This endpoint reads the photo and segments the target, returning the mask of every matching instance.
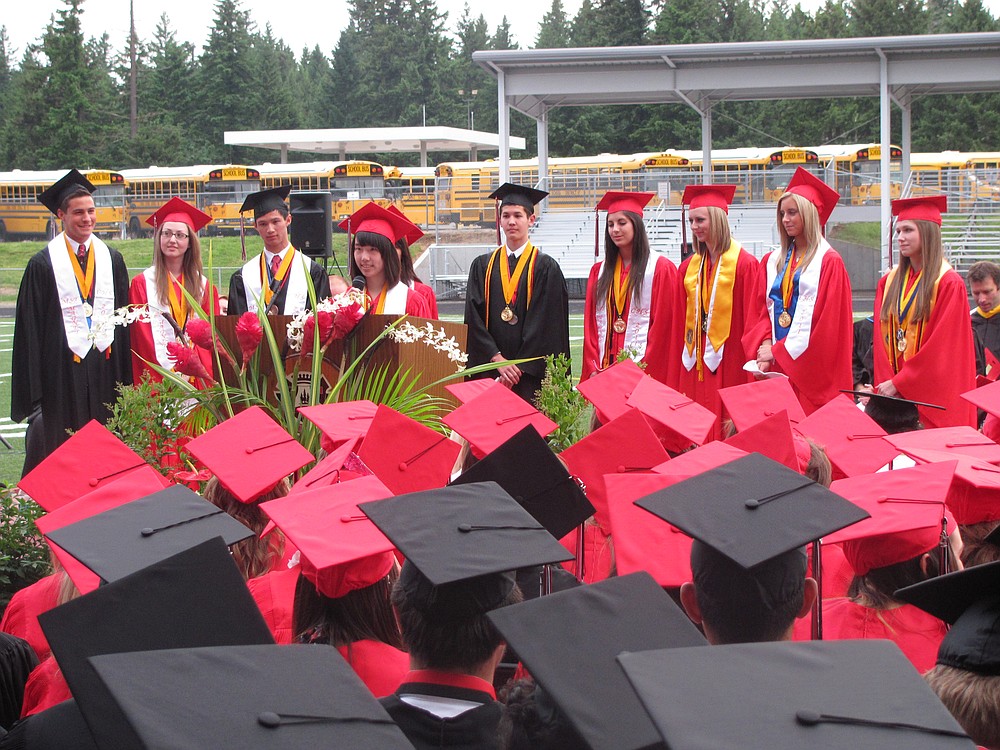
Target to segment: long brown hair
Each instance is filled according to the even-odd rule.
[[[266,526],[269,519],[260,507],[262,503],[287,495],[289,490],[289,483],[284,479],[271,490],[248,503],[240,502],[213,476],[206,485],[203,496],[208,501],[248,527],[254,532],[253,536],[235,544],[231,548],[232,557],[246,580],[260,576],[270,571],[274,565],[284,555],[284,536],[279,529],[274,529],[267,537],[261,538],[260,534]]]
[[[189,235],[188,246],[183,258],[182,271],[184,281],[183,286],[194,299],[201,301],[208,292],[202,276],[203,269],[200,244],[197,233],[188,225],[184,224]],[[170,280],[169,275],[161,248],[162,223],[154,229],[153,244],[153,262],[155,285],[159,300],[164,301],[168,299]]]
[[[944,261],[940,226],[933,222],[921,220],[910,220],[916,225],[921,244],[922,280],[914,304],[912,320],[926,320],[930,317],[931,306],[935,285]],[[891,282],[885,290],[880,315],[881,321],[887,321],[897,304],[902,286],[905,282],[912,264],[910,259],[901,255],[896,271]]]
[[[646,268],[650,255],[650,245],[642,216],[630,211],[621,211],[631,222],[633,228],[632,257],[629,272],[629,284],[633,294],[633,301],[636,305],[641,298],[642,288]],[[597,285],[597,297],[602,300],[606,298],[614,280],[615,269],[619,255],[618,249],[612,239],[606,223],[605,240],[605,261]]]
[[[337,647],[346,646],[356,641],[365,640],[380,641],[399,649],[404,647],[390,599],[393,585],[398,577],[398,569],[395,565],[389,575],[372,585],[351,591],[341,597],[330,598],[320,593],[310,580],[300,575],[296,585],[293,609],[293,631],[298,642],[322,643]]]
[[[787,254],[792,246],[793,240],[787,233],[781,220],[781,203],[787,199],[792,199],[796,205],[803,223],[802,233],[794,241],[796,247],[802,255],[798,264],[798,269],[805,269],[815,256],[818,249],[822,235],[818,211],[815,205],[807,199],[797,194],[785,192],[779,199],[777,206],[777,223],[781,241],[781,247],[777,259],[777,266],[779,270],[783,267]]]

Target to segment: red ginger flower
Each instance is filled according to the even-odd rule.
[[[334,339],[341,339],[346,337],[354,328],[363,317],[365,313],[364,309],[360,303],[352,303],[352,304],[339,308],[334,315]]]
[[[240,348],[244,368],[249,360],[257,350],[263,337],[263,331],[259,320],[255,312],[249,311],[241,315],[235,327],[235,331]]]
[[[214,340],[211,325],[208,321],[200,318],[193,318],[187,322],[185,329],[186,333],[193,343],[197,346],[210,351],[214,350]]]
[[[303,344],[301,353],[305,353],[307,346],[311,348],[312,343],[314,339],[314,335],[317,318],[319,325],[319,331],[320,347],[325,348],[334,338],[335,330],[335,319],[334,314],[328,311],[319,311],[306,319],[303,325]]]
[[[168,356],[173,365],[175,371],[184,376],[199,378],[209,382],[214,382],[196,350],[177,341],[167,342],[167,350]]]

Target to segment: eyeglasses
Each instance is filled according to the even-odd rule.
[[[169,230],[165,230],[161,232],[161,240],[167,241],[173,238],[176,238],[178,242],[184,241],[189,238],[189,234],[182,232],[176,232]]]

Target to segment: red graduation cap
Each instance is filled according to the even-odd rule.
[[[318,427],[323,434],[325,449],[330,450],[347,440],[365,435],[377,410],[377,405],[368,399],[300,407],[297,411]]]
[[[626,211],[638,214],[641,218],[645,207],[656,194],[652,192],[607,191],[595,207],[596,211],[606,211],[610,214],[615,212]]]
[[[825,225],[840,199],[839,193],[803,167],[798,167],[795,172],[786,189],[786,193],[796,194],[806,199],[816,207],[821,225]]]
[[[670,459],[657,436],[641,413],[635,409],[629,409],[625,414],[609,422],[565,450],[559,455],[572,475],[580,478],[586,486],[587,497],[594,506],[596,519],[603,528],[608,528],[607,501],[604,485],[604,475],[649,472],[656,466]]]
[[[907,561],[940,545],[945,506],[958,461],[950,461],[838,480],[831,485],[832,490],[869,513],[871,517],[824,537],[823,544],[840,544],[852,568],[857,575],[864,575],[871,570]]]
[[[616,474],[605,477],[610,528],[615,545],[615,561],[618,575],[624,575],[643,570],[648,572],[661,587],[677,587],[692,580],[690,562],[691,538],[668,523],[651,523],[648,512],[636,505],[634,501],[681,481],[680,477],[657,474]]]
[[[486,378],[480,378],[461,382],[448,384],[443,387],[460,402],[463,404],[468,402],[488,389],[496,382]]]
[[[183,200],[175,196],[165,203],[153,214],[146,219],[147,224],[154,227],[159,226],[166,222],[177,222],[184,223],[195,233],[213,221],[212,217]]]
[[[650,377],[644,377],[638,382],[627,400],[627,404],[639,410],[654,423],[654,429],[666,448],[673,452],[680,452],[694,445],[701,445],[707,441],[715,425],[716,417],[714,413],[692,399]]]
[[[942,214],[947,212],[947,197],[943,195],[934,195],[892,200],[892,213],[899,221],[910,220],[921,220],[931,222],[940,226],[942,222]]]
[[[873,420],[858,408],[852,399],[844,395],[839,395],[800,422],[795,428],[799,434],[812,439],[824,448],[833,467],[835,479],[875,472],[898,454],[897,450],[883,439],[887,433]]]
[[[313,455],[280,426],[262,407],[254,406],[222,422],[188,443],[185,447],[217,477],[222,486],[241,502],[251,503],[277,485],[282,479],[315,460]]]
[[[556,429],[558,425],[500,383],[493,382],[482,393],[445,416],[442,421],[469,442],[480,455],[490,453],[530,423],[543,439]]]
[[[988,381],[987,383],[965,393],[961,394],[963,398],[979,408],[994,416],[1000,414],[1000,382],[992,381]]]
[[[351,233],[355,235],[360,232],[370,232],[386,237],[393,246],[401,238],[405,238],[411,230],[413,224],[404,217],[391,212],[374,202],[369,202],[356,211],[348,218],[340,222],[338,226],[346,232],[349,226]]]
[[[362,438],[354,437],[346,441],[319,462],[296,482],[288,493],[289,496],[330,486],[337,485],[365,476],[373,474],[357,456],[355,452]]]
[[[805,414],[787,378],[770,378],[745,384],[720,389],[718,393],[729,416],[738,430],[742,431],[767,418],[784,411],[792,425],[797,424],[805,418]]]
[[[412,245],[426,234],[416,224],[409,220],[395,204],[389,204],[387,210],[405,220],[409,225],[407,232],[403,237],[408,245]]]
[[[806,468],[799,459],[791,425],[787,417],[787,412],[782,411],[738,432],[724,442],[749,453],[757,452],[800,473]]]
[[[462,448],[458,443],[384,405],[380,405],[358,453],[359,459],[396,495],[443,487],[449,482],[452,468]]]
[[[954,477],[947,500],[948,509],[952,512],[957,523],[961,525],[970,525],[989,521],[1000,520],[1000,467],[965,455],[932,450],[914,448],[906,452],[921,464],[957,462],[954,473]]]
[[[80,497],[36,519],[35,524],[43,535],[145,496],[169,487],[171,483],[150,466],[146,465],[134,471],[103,484]],[[101,578],[81,562],[46,537],[46,541],[81,594],[85,594],[98,588]]]
[[[939,451],[965,455],[994,464],[1000,464],[1000,445],[968,425],[927,429],[889,435],[884,439],[899,451],[914,457],[913,449]]]
[[[52,511],[107,482],[113,481],[128,473],[147,466],[146,462],[108,429],[95,420],[91,420],[41,462],[18,483],[19,488],[47,511]]]
[[[692,477],[748,455],[748,453],[738,448],[719,441],[714,441],[679,455],[655,468],[655,472],[666,476],[673,477],[678,481]]]
[[[267,502],[260,506],[301,553],[301,573],[327,598],[340,598],[351,591],[372,585],[388,575],[394,563],[394,546],[357,506],[362,502],[381,500],[392,496],[391,491],[373,475],[345,485],[330,486]]]
[[[735,194],[736,186],[732,184],[701,184],[686,186],[681,202],[692,209],[706,207],[717,207],[728,214],[728,210]]]
[[[626,359],[594,375],[577,386],[578,390],[595,408],[599,419],[603,422],[608,422],[625,413],[630,407],[627,401],[638,382],[646,377],[641,368],[632,360]]]

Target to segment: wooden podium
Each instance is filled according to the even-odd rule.
[[[401,343],[384,336],[369,353],[362,367],[369,375],[387,367],[387,376],[406,369],[417,379],[417,386],[422,387],[456,372],[457,364],[449,360],[447,355],[420,341],[411,343]],[[323,356],[321,398],[337,381],[342,363],[349,364],[359,357],[387,326],[399,318],[392,315],[367,315],[346,339],[331,342]],[[284,376],[289,379],[289,387],[296,395],[296,406],[307,405],[311,386],[312,354],[301,357],[299,352],[291,350],[287,342],[287,326],[292,316],[269,316],[265,319],[270,325],[284,365]],[[467,328],[464,324],[432,320],[410,316],[406,320],[419,329],[429,323],[457,341],[461,350],[465,351],[467,340]],[[265,335],[258,350],[260,373],[269,383],[267,390],[273,400],[278,399],[274,368]],[[216,328],[240,364],[240,350],[235,331],[238,316],[217,316]],[[223,377],[228,385],[237,385],[237,373],[223,361]],[[454,400],[441,384],[427,392],[433,396]]]

